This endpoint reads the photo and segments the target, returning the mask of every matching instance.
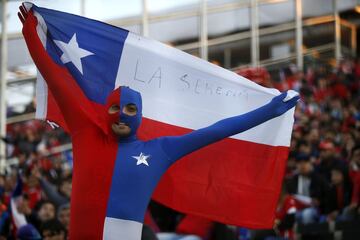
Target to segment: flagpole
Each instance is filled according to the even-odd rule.
[[[341,30],[340,17],[338,7],[338,0],[333,0],[333,12],[335,20],[334,22],[335,26],[335,59],[338,64],[342,56],[341,49]]]
[[[86,11],[85,8],[86,3],[84,2],[87,0],[81,0],[80,5],[80,12],[81,16],[85,17],[86,12],[84,11]]]
[[[7,0],[2,0],[2,17],[1,50],[1,66],[0,71],[1,75],[0,84],[0,136],[5,138],[6,134],[6,92],[7,70]],[[0,139],[0,173],[4,173],[6,161],[6,148],[5,143]]]
[[[260,59],[259,52],[259,33],[258,14],[258,0],[251,0],[250,8],[251,18],[251,58],[252,66],[254,67],[258,67],[259,63],[259,57]]]
[[[296,11],[295,9],[296,15],[296,49],[297,65],[299,70],[303,70],[303,64],[304,66],[303,57],[303,46],[302,48],[303,43],[303,39],[302,12],[302,0],[296,0]]]
[[[202,0],[201,5],[201,27],[200,32],[201,30],[200,37],[201,49],[200,54],[201,58],[205,60],[208,60],[208,31],[207,24],[208,26],[207,19],[207,0]]]
[[[142,0],[142,32],[143,36],[148,37],[149,35],[149,27],[148,10],[148,5],[147,0]]]

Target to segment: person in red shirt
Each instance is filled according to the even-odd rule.
[[[320,78],[317,83],[317,86],[315,90],[314,91],[314,98],[317,103],[318,103],[322,102],[330,97],[331,97],[331,91],[328,87],[328,83],[326,79],[324,78]]]

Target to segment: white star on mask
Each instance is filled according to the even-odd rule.
[[[141,152],[139,156],[132,156],[133,158],[137,160],[137,161],[136,165],[140,165],[143,164],[147,166],[149,166],[148,161],[147,163],[147,159],[151,156],[149,155],[145,155]]]
[[[62,42],[63,41],[54,40],[55,44],[60,48],[63,53],[61,57],[61,61],[65,64],[71,62],[73,63],[75,67],[79,70],[81,74],[83,74],[83,70],[82,66],[81,59],[90,55],[91,55],[95,54],[79,47],[76,37],[76,33],[75,32],[71,39],[68,43]]]

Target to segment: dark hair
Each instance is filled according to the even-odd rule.
[[[58,219],[59,217],[60,212],[66,209],[70,209],[70,203],[66,203],[61,205],[58,207],[57,214]]]
[[[345,169],[339,166],[336,166],[332,168],[331,171],[335,171],[340,172],[344,177],[346,173],[345,174]]]
[[[50,231],[51,234],[56,235],[61,233],[62,231],[64,234],[66,239],[66,229],[59,220],[55,219],[54,219],[44,222],[41,226],[41,233],[43,236],[44,231]]]
[[[296,160],[296,162],[308,162],[310,161],[310,157],[312,157],[308,154],[302,153],[298,153],[300,154],[297,154],[295,158]]]
[[[46,200],[42,200],[38,202],[37,202],[34,208],[34,209],[37,213],[41,208],[43,205],[48,204],[52,204],[54,207],[56,211],[56,206],[52,201]]]
[[[351,156],[353,156],[354,152],[358,150],[360,150],[360,145],[356,145],[352,148],[351,152]]]
[[[64,183],[65,182],[72,182],[72,175],[70,175],[64,178],[61,178],[59,184],[60,185]]]

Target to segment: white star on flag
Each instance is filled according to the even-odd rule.
[[[137,160],[137,161],[136,165],[145,164],[146,166],[150,166],[149,165],[147,161],[147,159],[151,156],[149,155],[145,155],[141,152],[139,156],[131,156]]]
[[[63,53],[61,57],[61,61],[65,64],[71,62],[75,65],[75,67],[79,70],[81,74],[83,74],[83,70],[82,66],[81,59],[90,55],[91,55],[95,54],[79,47],[76,37],[76,33],[74,33],[74,34],[69,42],[67,43],[58,40],[54,40],[55,44],[60,48]]]

